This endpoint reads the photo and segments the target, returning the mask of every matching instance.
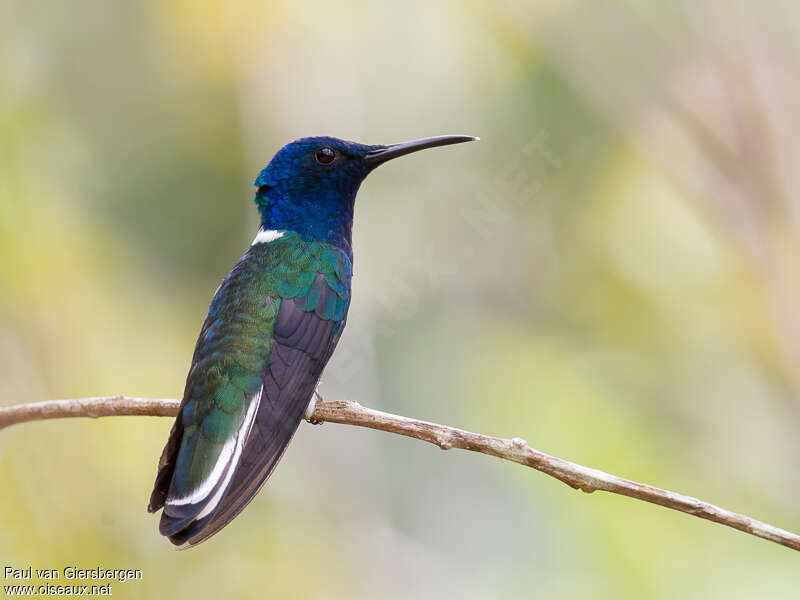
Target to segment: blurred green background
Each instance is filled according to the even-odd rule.
[[[213,291],[250,242],[257,227],[251,180],[279,147],[296,137],[325,134],[376,144],[446,133],[479,134],[481,142],[406,157],[372,174],[360,191],[356,212],[354,297],[347,330],[323,379],[323,396],[502,436],[521,436],[541,450],[611,472],[693,495],[795,531],[799,530],[800,322],[800,171],[797,166],[800,125],[800,15],[797,3],[693,2],[347,2],[95,1],[36,3],[0,0],[0,404],[108,394],[179,397],[196,337]],[[0,562],[13,565],[141,568],[144,580],[114,585],[114,597],[205,598],[796,598],[800,577],[796,555],[785,548],[652,505],[599,493],[588,497],[520,466],[367,430],[303,424],[275,477],[245,512],[212,541],[188,552],[174,553],[145,507],[170,419],[123,418],[23,424],[0,433]]]

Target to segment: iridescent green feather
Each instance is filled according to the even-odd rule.
[[[348,306],[351,271],[349,259],[342,251],[326,243],[304,241],[296,233],[289,233],[269,243],[254,245],[242,258],[217,291],[197,343],[181,412],[183,435],[170,490],[170,497],[179,498],[195,489],[210,475],[226,441],[238,435],[248,404],[259,389],[268,364],[275,319],[283,299],[294,298],[300,308],[307,312],[316,310],[323,319],[343,320]],[[335,294],[329,294],[325,307],[318,307],[321,289],[313,284],[318,273],[325,276],[324,281]]]

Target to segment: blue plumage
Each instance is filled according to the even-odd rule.
[[[283,147],[256,179],[256,204],[261,214],[261,228],[251,247],[224,280],[213,299],[197,342],[181,406],[161,458],[148,509],[152,512],[163,508],[159,531],[181,548],[196,545],[220,530],[242,510],[264,484],[286,449],[313,395],[320,376],[341,335],[349,309],[352,272],[351,234],[355,196],[362,181],[373,169],[387,160],[421,149],[473,140],[466,136],[443,136],[388,146],[370,146],[326,137],[302,138]]]
[[[254,181],[258,189],[255,201],[262,215],[262,227],[273,230],[289,230],[297,232],[307,241],[326,241],[349,250],[351,243],[351,230],[355,197],[361,182],[377,164],[364,159],[369,152],[380,150],[384,146],[370,146],[328,137],[311,137],[300,139],[283,147]],[[321,148],[329,148],[337,155],[330,165],[320,164],[315,156],[315,151]]]

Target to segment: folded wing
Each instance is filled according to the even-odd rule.
[[[164,507],[159,530],[178,546],[187,547],[200,543],[221,529],[245,507],[265,483],[291,440],[313,395],[323,369],[340,337],[346,315],[348,298],[343,287],[333,277],[330,284],[325,274],[317,273],[304,295],[276,300],[270,297],[262,302],[276,307],[266,357],[260,370],[243,372],[239,363],[253,358],[241,357],[240,361],[223,361],[219,364],[210,358],[215,352],[203,351],[190,372],[185,399],[162,457],[149,511]],[[199,376],[212,372],[214,385],[207,384],[208,376],[191,387],[195,370]],[[207,323],[199,338],[215,339]],[[231,334],[220,332],[222,339]]]

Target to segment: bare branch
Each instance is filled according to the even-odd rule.
[[[732,512],[695,498],[629,480],[545,454],[532,448],[521,438],[506,439],[481,434],[374,410],[349,401],[317,401],[311,420],[360,426],[406,436],[434,444],[444,450],[455,448],[482,453],[528,466],[553,477],[574,488],[589,493],[598,490],[622,495],[655,504],[724,525],[796,550],[800,550],[800,536],[754,519],[745,515]],[[39,420],[75,417],[99,417],[133,415],[176,416],[180,401],[171,399],[147,399],[122,396],[105,397],[39,402],[0,408],[0,429],[15,424]]]

